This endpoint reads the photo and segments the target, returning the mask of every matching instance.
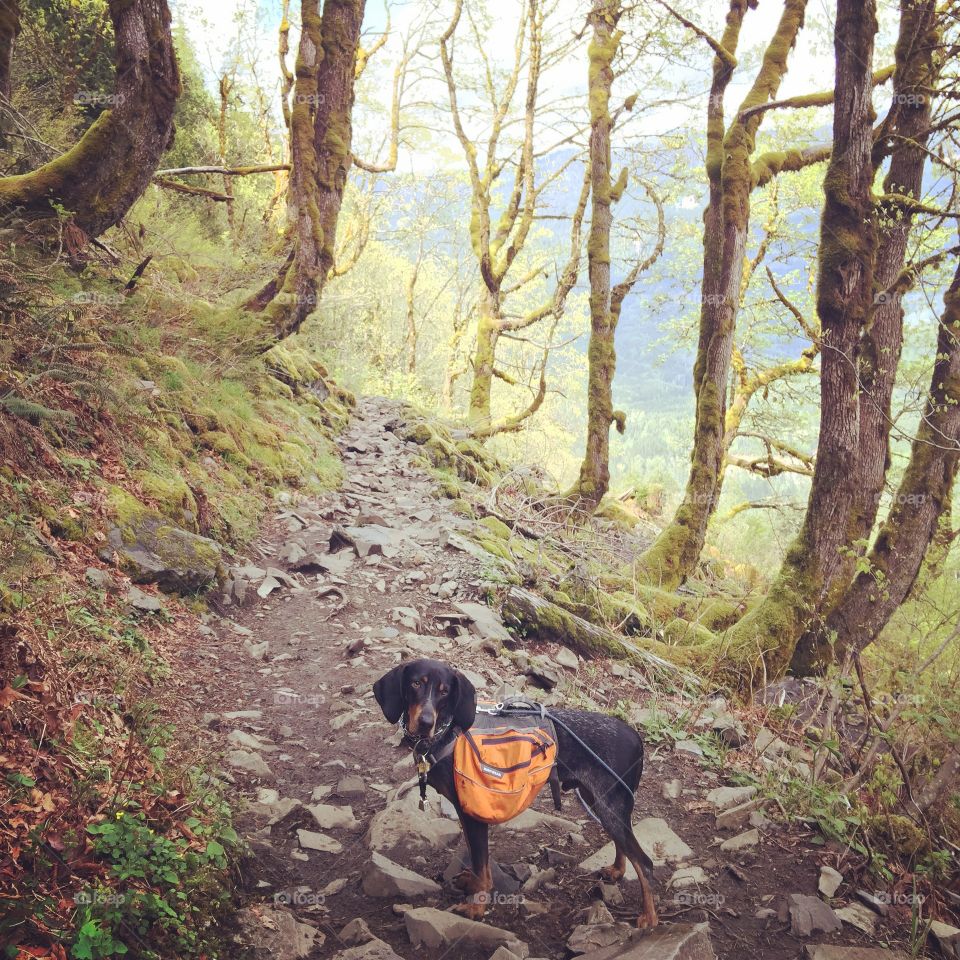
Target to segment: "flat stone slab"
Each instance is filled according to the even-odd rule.
[[[503,945],[522,960],[530,954],[526,943],[519,941],[514,933],[485,923],[471,920],[453,913],[429,907],[411,909],[404,913],[404,920],[409,938],[415,947],[423,945],[432,950],[449,947],[462,939],[466,945],[495,949]]]
[[[664,819],[651,817],[643,819],[634,825],[634,833],[641,847],[653,862],[655,867],[669,863],[678,864],[693,858],[693,851],[667,824]],[[614,859],[615,848],[612,841],[580,863],[579,868],[586,871],[596,871],[612,863]],[[628,860],[625,877],[629,880],[637,879],[636,871]]]
[[[795,936],[808,937],[817,932],[830,933],[840,930],[842,926],[841,921],[830,907],[816,896],[795,893],[787,896],[787,904],[791,921],[791,933]]]
[[[902,951],[879,948],[854,946],[854,947],[831,945],[807,945],[805,949],[808,960],[909,960],[908,955]]]
[[[274,777],[270,768],[259,754],[247,750],[237,749],[230,751],[227,755],[227,761],[233,768],[245,771],[260,777]]]
[[[341,806],[319,803],[305,806],[311,814],[321,830],[340,829],[353,829],[359,824],[353,814],[352,807],[348,805]]]
[[[381,898],[412,897],[439,894],[442,888],[436,882],[423,877],[377,853],[373,853],[371,858],[362,871],[362,886],[364,893],[369,896]]]
[[[760,840],[760,835],[758,830],[755,828],[739,834],[725,841],[720,845],[720,849],[727,852],[733,852],[753,847],[759,844]]]
[[[712,789],[706,795],[705,800],[711,804],[717,813],[740,805],[753,798],[757,791],[756,786],[725,786]]]
[[[660,926],[649,932],[631,929],[631,939],[626,942],[605,947],[581,955],[577,960],[717,960],[709,935],[709,923],[693,924],[672,924]]]
[[[307,850],[329,853],[342,853],[343,847],[340,842],[333,838],[321,833],[302,829],[298,829],[297,834],[300,847]]]
[[[460,835],[460,827],[457,822],[431,813],[432,807],[425,811],[419,811],[417,790],[411,790],[403,799],[392,802],[374,815],[365,838],[368,848],[379,852],[390,851],[396,848],[419,849],[445,849],[455,844]]]

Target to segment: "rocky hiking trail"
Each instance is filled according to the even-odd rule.
[[[482,696],[495,697],[505,685],[548,703],[611,710],[625,701],[640,724],[649,683],[633,668],[614,661],[583,661],[562,646],[513,639],[483,599],[492,573],[483,551],[469,537],[476,523],[436,494],[437,483],[416,460],[419,447],[403,439],[404,409],[390,400],[363,399],[340,442],[346,475],[341,489],[323,498],[282,504],[246,560],[232,570],[220,616],[211,618],[202,645],[185,654],[184,717],[193,709],[222,758],[222,772],[250,853],[239,870],[245,902],[235,921],[236,956],[284,958],[556,958],[739,958],[841,960],[900,958],[883,905],[826,868],[838,858],[803,829],[777,824],[753,787],[738,786],[704,763],[696,742],[649,742],[634,818],[638,839],[656,863],[660,928],[642,936],[632,926],[639,909],[639,884],[629,876],[618,886],[601,884],[596,869],[612,860],[605,836],[569,793],[558,816],[546,789],[523,817],[490,831],[498,894],[481,925],[447,911],[463,897],[448,881],[460,868],[460,826],[431,789],[428,811],[420,812],[412,760],[372,699],[371,683],[403,657],[428,656],[449,661],[468,674]],[[697,722],[728,732],[739,747],[762,750],[767,766],[791,762],[784,743],[762,729],[755,742],[720,700]]]

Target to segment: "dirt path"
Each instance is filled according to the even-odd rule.
[[[411,758],[372,700],[371,683],[404,656],[426,655],[451,661],[492,696],[503,682],[520,687],[525,681],[517,662],[475,633],[452,637],[448,618],[457,602],[479,598],[490,567],[446,540],[474,524],[434,495],[435,483],[410,460],[415,449],[393,433],[402,425],[401,407],[383,399],[367,399],[341,440],[347,482],[335,495],[282,509],[265,529],[247,570],[251,583],[233,590],[245,603],[228,606],[190,665],[198,679],[193,706],[223,743],[226,775],[250,805],[238,822],[253,850],[241,877],[252,904],[242,913],[243,939],[266,956],[294,955],[292,942],[317,934],[310,957],[359,957],[400,958],[490,957],[497,943],[469,936],[438,947],[413,946],[400,903],[445,909],[462,898],[442,880],[458,842],[457,823],[444,815],[434,794],[429,814],[417,811]],[[876,943],[845,924],[839,933],[794,938],[781,906],[787,893],[816,894],[820,853],[802,838],[762,822],[759,843],[737,851],[721,850],[720,842],[751,826],[745,819],[734,830],[719,831],[706,792],[722,784],[718,774],[680,753],[650,747],[635,816],[648,830],[663,830],[666,863],[658,872],[659,908],[666,925],[707,920],[718,957],[775,960],[802,956],[804,943]],[[594,899],[604,894],[614,919],[632,921],[638,912],[639,886],[634,880],[606,891],[580,863],[607,842],[570,794],[557,818],[545,790],[532,813],[491,833],[491,853],[507,872],[504,894],[488,914],[488,922],[529,945],[531,957],[566,957],[566,942]],[[563,671],[563,684],[546,701],[607,708],[644,699],[640,679],[620,666],[583,664]],[[376,872],[363,881],[375,850],[419,875],[420,882]],[[336,525],[354,528],[357,547],[326,553]],[[679,861],[700,870],[689,887],[666,889]],[[292,916],[316,929],[297,928]]]

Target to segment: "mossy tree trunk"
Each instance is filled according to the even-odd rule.
[[[96,237],[120,221],[146,188],[158,166],[160,157],[172,142],[174,106],[181,89],[171,33],[171,19],[166,0],[109,0],[108,6],[114,30],[116,81],[110,104],[74,146],[64,154],[29,173],[0,179],[0,212],[4,216],[53,216],[55,204],[71,212],[73,223],[89,237]],[[0,46],[5,33],[12,38],[10,17],[0,20]]]
[[[875,640],[896,610],[909,595],[923,563],[936,541],[942,516],[949,511],[950,499],[960,460],[960,264],[944,297],[944,308],[939,327],[936,356],[927,401],[908,464],[888,515],[882,525],[864,567],[827,618],[827,630],[816,635],[816,643],[798,648],[791,667],[798,674],[821,672],[826,664],[842,659],[848,651],[859,651]]]
[[[591,127],[589,146],[591,189],[591,219],[588,243],[589,302],[591,321],[591,331],[588,355],[587,434],[585,453],[573,494],[586,509],[593,510],[607,491],[609,484],[609,431],[614,418],[612,388],[616,360],[614,343],[616,323],[611,311],[611,268],[610,239],[612,219],[611,124],[609,105],[614,75],[612,66],[622,34],[616,27],[621,14],[619,0],[594,0],[590,16],[593,34],[589,48],[588,93]]]
[[[275,278],[246,304],[249,310],[264,312],[273,331],[273,342],[296,333],[315,308],[333,264],[338,219],[352,158],[351,151],[355,72],[365,0],[324,0],[322,16],[317,0],[301,0],[301,39],[296,63],[293,102],[290,108],[291,166],[290,201],[294,232],[294,250]]]
[[[9,101],[11,93],[11,67],[14,44],[20,29],[20,12],[18,0],[4,0],[0,5],[0,99]]]
[[[831,594],[836,598],[851,582],[857,557],[864,553],[876,519],[890,460],[891,401],[903,343],[903,311],[901,290],[892,288],[903,271],[913,219],[912,213],[881,201],[876,214],[882,229],[876,257],[874,306],[859,345],[859,426],[853,508],[848,535],[851,547],[837,568]],[[938,23],[935,0],[900,0],[901,15],[893,83],[893,103],[883,125],[886,138],[877,138],[877,144],[892,143],[890,167],[884,181],[884,194],[921,197],[933,98],[940,68]],[[799,641],[794,656],[796,669],[806,671],[825,643],[825,610]],[[875,147],[874,164],[882,159]]]
[[[732,656],[774,677],[790,663],[797,642],[824,599],[845,549],[850,547],[851,518],[855,507],[858,442],[858,346],[871,312],[877,232],[871,188],[873,177],[873,124],[871,63],[877,26],[875,0],[839,0],[835,28],[836,88],[832,154],[824,182],[825,204],[821,219],[817,307],[822,329],[821,396],[820,430],[815,467],[804,521],[766,598],[726,635]]]
[[[658,240],[653,254],[644,261],[636,263],[623,281],[611,289],[611,250],[612,205],[620,198],[627,184],[628,171],[624,167],[615,183],[611,176],[611,118],[609,106],[614,76],[613,65],[623,33],[616,28],[623,11],[620,0],[594,0],[590,16],[593,34],[588,53],[588,97],[591,125],[589,148],[589,164],[591,195],[591,222],[588,243],[591,331],[588,356],[587,423],[586,447],[578,478],[567,497],[576,501],[578,509],[593,511],[607,492],[609,485],[609,432],[615,422],[620,433],[624,431],[624,415],[613,409],[612,387],[616,364],[615,335],[623,303],[641,272],[653,264],[662,251],[665,238],[663,209],[658,197],[648,188],[658,210]]]
[[[707,118],[707,171],[709,187],[708,205],[704,215],[704,252],[698,350],[693,373],[696,409],[690,471],[683,500],[672,520],[636,565],[639,578],[674,590],[694,569],[702,550],[709,520],[718,501],[724,462],[727,394],[750,216],[750,192],[781,170],[798,168],[823,157],[813,154],[787,162],[787,154],[754,158],[757,133],[765,113],[762,108],[774,100],[787,69],[788,58],[804,20],[806,0],[787,0],[779,24],[765,51],[762,65],[735,118],[725,127],[722,99],[736,66],[735,52],[748,3],[732,0],[722,39],[710,41],[716,54]]]

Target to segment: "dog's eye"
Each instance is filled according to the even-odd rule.
[[[445,695],[449,692],[449,688],[445,685],[440,685],[439,688],[439,692],[441,695]]]
[[[418,689],[421,685],[419,680],[414,680],[416,681],[412,681],[411,685],[414,689]]]

